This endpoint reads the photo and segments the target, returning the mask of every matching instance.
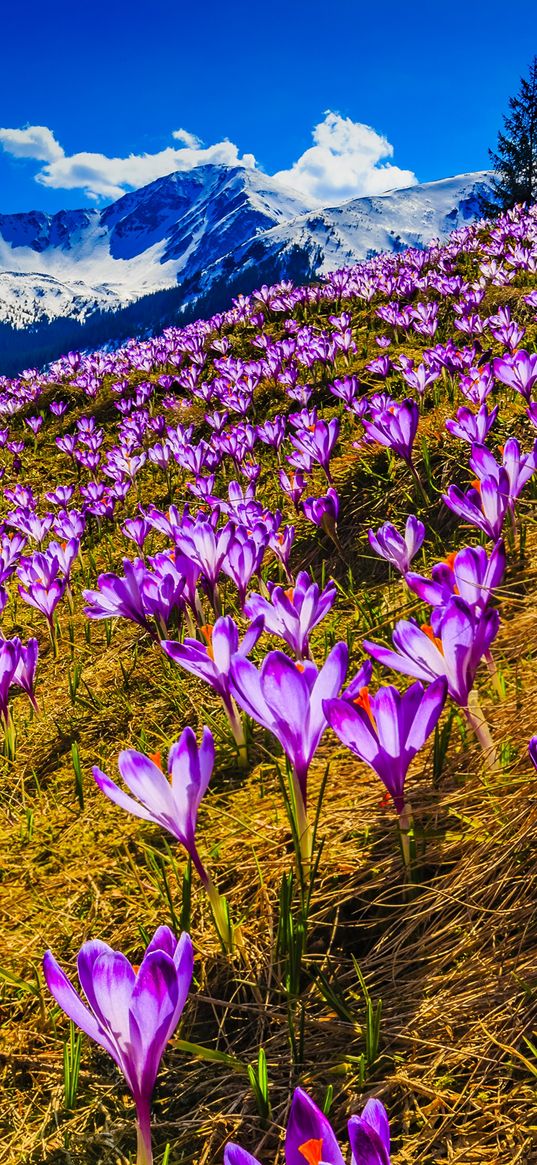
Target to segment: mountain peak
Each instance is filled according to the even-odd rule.
[[[303,279],[364,259],[377,252],[424,245],[479,215],[479,194],[490,180],[486,172],[459,175],[374,196],[359,197],[334,207],[318,207],[297,191],[283,187],[261,171],[240,166],[208,164],[188,171],[175,171],[123,196],[105,208],[64,211],[52,215],[36,212],[0,216],[0,272],[3,276],[0,321],[19,328],[59,317],[82,321],[98,310],[117,310],[148,293],[179,286],[183,292],[181,306],[194,303],[220,285],[223,302],[233,277],[233,292],[250,289],[255,269],[275,280],[290,273],[296,258]]]

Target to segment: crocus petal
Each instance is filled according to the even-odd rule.
[[[324,712],[328,723],[341,741],[354,753],[373,768],[379,752],[379,743],[370,719],[364,709],[354,705],[346,699],[331,699],[324,701]]]
[[[144,954],[144,958],[154,950],[159,950],[163,951],[174,958],[176,950],[178,945],[178,941],[173,932],[167,925],[158,927],[148,945]]]
[[[133,750],[124,750],[119,755],[118,766],[121,777],[131,792],[151,813],[160,818],[173,819],[173,810],[174,806],[171,788],[167,779],[161,769],[143,754]]]
[[[275,651],[266,657],[261,670],[261,683],[266,702],[272,715],[278,738],[284,747],[292,752],[291,761],[302,752],[304,730],[309,720],[309,691],[303,676],[293,661],[281,652]]]
[[[224,1153],[224,1165],[260,1165],[258,1159],[236,1144],[231,1143],[226,1146]]]
[[[220,617],[214,625],[211,640],[211,644],[215,666],[219,673],[227,674],[229,670],[229,664],[232,656],[238,650],[239,639],[237,626],[230,617]]]
[[[264,630],[264,622],[263,613],[260,612],[247,629],[239,646],[238,650],[240,654],[246,656],[252,651]]]
[[[69,1018],[87,1035],[106,1050],[117,1062],[117,1051],[91,1011],[83,1002],[50,951],[46,951],[43,961],[43,969],[48,988],[58,1004]]]
[[[378,1099],[372,1098],[366,1103],[361,1114],[362,1121],[378,1134],[386,1150],[387,1155],[389,1155],[390,1149],[390,1134],[388,1117],[384,1105]]]
[[[387,686],[379,689],[374,698],[374,712],[380,745],[388,755],[396,760],[400,757],[402,749],[400,717],[401,698],[399,692],[393,686]]]
[[[447,691],[447,683],[443,678],[439,678],[423,691],[420,684],[412,685],[416,690],[420,689],[416,711],[407,732],[406,741],[406,748],[414,753],[419,751],[437,724],[445,702]],[[407,690],[404,696],[408,699],[412,688]]]
[[[306,1093],[298,1087],[293,1095],[285,1139],[285,1157],[286,1165],[308,1165],[308,1157],[303,1149],[311,1141],[320,1141],[320,1161],[325,1165],[344,1165],[344,1160],[336,1138],[328,1119]]]
[[[129,1041],[129,1014],[132,995],[136,976],[128,959],[121,952],[113,951],[101,953],[94,961],[92,973],[92,993],[90,1003],[98,1019],[108,1030],[120,1049],[127,1048]]]
[[[533,736],[530,741],[528,745],[528,750],[530,758],[535,768],[537,769],[537,736]]]
[[[366,1110],[371,1103],[379,1104],[379,1101],[368,1101],[361,1116],[352,1116],[348,1123],[348,1138],[351,1143],[352,1159],[352,1165],[390,1165],[389,1134],[388,1129],[388,1145],[386,1141],[386,1130],[377,1116],[369,1109],[370,1121],[366,1116]]]
[[[161,641],[161,646],[167,655],[177,664],[192,674],[206,681],[220,694],[222,687],[217,669],[214,662],[208,654],[207,649],[196,640],[186,639],[183,644],[173,641]]]
[[[168,760],[168,766],[171,774],[174,811],[174,822],[182,836],[193,840],[198,808],[209,782],[214,763],[214,744],[211,732],[205,727],[199,754],[195,733],[188,726],[183,732],[179,740],[171,748]]]
[[[128,812],[140,818],[160,824],[159,819],[155,816],[139,802],[125,793],[101,770],[95,766],[92,769],[92,774],[97,785],[108,798],[117,805]]]
[[[340,642],[333,647],[318,675],[312,690],[310,704],[310,746],[314,752],[316,748],[326,724],[323,706],[325,699],[331,699],[339,693],[346,676],[348,664],[348,649],[346,643]]]
[[[259,723],[271,731],[273,726],[273,717],[262,692],[259,673],[251,661],[237,654],[232,660],[230,666],[231,690],[240,705],[246,713]]]
[[[178,991],[177,971],[173,959],[163,951],[154,950],[145,955],[134,984],[129,1011],[129,1057],[140,1093],[146,1098],[152,1095],[160,1061],[173,1027]]]

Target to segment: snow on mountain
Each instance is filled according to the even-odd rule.
[[[105,208],[44,214],[36,212],[0,216],[0,321],[20,330],[63,317],[85,322],[95,311],[116,310],[150,292],[184,284],[186,303],[192,303],[233,274],[234,283],[262,261],[269,261],[276,280],[286,257],[298,250],[307,260],[312,274],[320,274],[365,258],[376,252],[426,245],[479,214],[478,197],[490,177],[483,171],[366,198],[359,198],[333,208],[315,209],[302,194],[285,188],[257,170],[208,164],[186,173],[174,173],[126,195]]]
[[[265,252],[283,257],[292,248],[298,247],[312,257],[316,274],[321,275],[368,258],[377,253],[401,250],[405,247],[425,248],[435,239],[444,240],[452,230],[479,217],[479,196],[490,191],[490,174],[484,170],[385,193],[374,197],[362,197],[335,207],[307,212],[284,225],[278,225],[266,231],[263,237]],[[236,269],[242,269],[254,262],[252,240],[247,240],[234,254]]]

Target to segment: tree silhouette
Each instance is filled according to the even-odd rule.
[[[518,95],[509,99],[509,113],[504,118],[504,130],[499,132],[496,151],[488,150],[495,174],[491,184],[492,190],[492,200],[482,198],[482,209],[485,214],[493,214],[509,209],[519,203],[533,204],[537,199],[537,55],[532,61],[527,79],[522,77]]]

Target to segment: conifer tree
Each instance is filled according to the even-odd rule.
[[[504,130],[499,132],[496,151],[488,150],[495,174],[492,184],[493,201],[483,200],[482,210],[485,214],[506,210],[520,203],[532,204],[537,200],[537,55],[532,62],[527,79],[522,77],[518,95],[509,99],[509,113],[504,118]]]

